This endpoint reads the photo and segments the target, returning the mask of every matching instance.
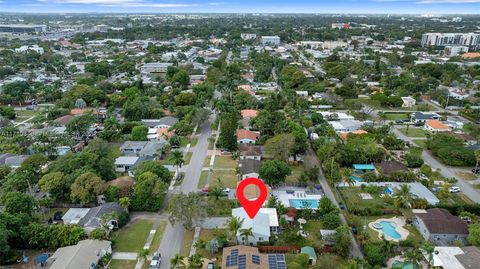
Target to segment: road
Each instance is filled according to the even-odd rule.
[[[320,167],[319,171],[318,180],[323,190],[325,195],[339,208],[339,204],[334,195],[332,190],[329,185],[324,175],[316,155],[312,149],[309,149],[306,155],[305,162],[310,168],[315,166]],[[349,235],[351,242],[350,254],[352,257],[359,258],[363,259],[364,257],[362,252],[360,248],[351,231],[350,230]],[[348,225],[345,218],[343,214],[340,214],[341,219],[344,224]]]
[[[480,193],[470,184],[464,180],[455,175],[455,172],[449,167],[445,165],[440,162],[427,150],[423,150],[422,155],[423,160],[427,164],[433,169],[439,169],[443,177],[450,178],[455,178],[459,181],[455,184],[460,187],[462,192],[473,201],[480,204]],[[396,127],[392,128],[394,134],[399,138],[405,141],[407,141],[414,145],[419,146],[414,143],[412,139],[400,132]]]
[[[185,177],[180,188],[180,192],[187,193],[197,191],[197,188],[204,162],[208,149],[208,139],[211,135],[210,121],[206,121],[201,127],[201,133],[198,139],[197,145],[193,149],[192,157],[189,164],[186,169],[185,173]],[[177,223],[173,226],[168,222],[161,243],[157,252],[161,254],[162,258],[161,269],[170,269],[170,259],[180,252],[184,233],[184,229],[181,224]],[[214,121],[215,115],[212,116]]]

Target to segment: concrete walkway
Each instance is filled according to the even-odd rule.
[[[112,259],[119,260],[136,260],[138,254],[135,252],[114,252],[112,255]]]

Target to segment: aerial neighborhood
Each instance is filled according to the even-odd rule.
[[[363,15],[209,14],[46,14],[0,13],[0,268],[22,268],[79,269],[96,268],[129,269],[189,268],[196,269],[302,269],[313,268],[366,269],[386,268],[403,269],[480,269],[480,21],[478,16]],[[237,193],[240,182],[255,177],[267,186],[267,199],[252,219],[238,200],[240,194],[253,202],[261,193],[254,184]],[[148,1],[124,1],[134,6]]]

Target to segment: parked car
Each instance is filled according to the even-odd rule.
[[[449,187],[449,192],[452,193],[456,193],[460,192],[460,188],[457,186],[453,186]]]
[[[161,255],[156,253],[155,253],[151,261],[149,269],[158,269],[160,268],[161,260]]]

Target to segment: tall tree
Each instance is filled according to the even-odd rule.
[[[290,155],[294,150],[295,142],[295,137],[291,134],[283,133],[285,134],[279,134],[267,140],[265,145],[266,151],[276,159],[287,162]]]
[[[177,222],[181,223],[185,229],[192,229],[194,224],[198,224],[204,220],[207,216],[207,210],[208,204],[204,197],[197,193],[192,192],[188,194],[180,194],[174,197],[169,204],[169,210],[170,214],[169,219],[170,223],[174,224]]]
[[[177,150],[172,152],[172,157],[171,155],[170,159],[174,164],[176,168],[176,178],[179,179],[180,177],[180,170],[185,161],[183,158],[183,153],[180,151]]]
[[[227,224],[227,228],[230,233],[231,238],[234,239],[235,239],[236,244],[238,244],[237,235],[238,232],[242,226],[244,221],[244,219],[239,219],[241,218],[234,216],[232,216],[228,219]]]
[[[269,160],[263,162],[260,166],[259,171],[259,175],[261,179],[265,181],[266,184],[273,185],[278,184],[284,182],[287,176],[291,174],[291,169],[285,162],[277,160]]]
[[[91,172],[86,172],[77,177],[74,182],[71,186],[71,193],[70,195],[72,200],[76,202],[80,202],[82,204],[86,204],[95,201],[97,195],[101,194],[104,188],[104,181],[99,177],[95,174]]]

